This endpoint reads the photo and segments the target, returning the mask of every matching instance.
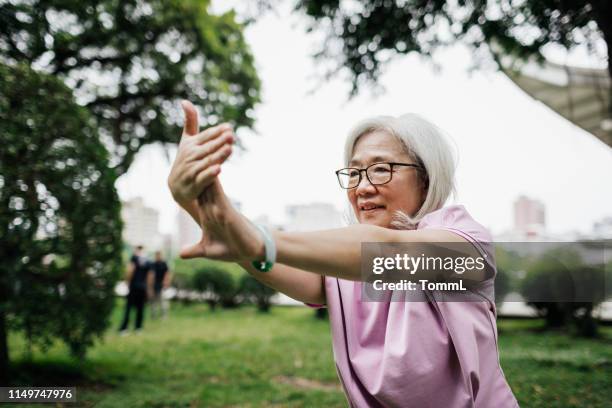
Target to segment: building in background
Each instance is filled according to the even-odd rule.
[[[162,244],[161,249],[164,256],[166,260],[171,260],[178,255],[178,251],[177,244],[175,237],[171,234],[166,233],[162,235]]]
[[[177,234],[171,241],[171,249],[169,258],[174,256],[178,256],[178,254],[182,248],[195,244],[202,238],[201,228],[186,211],[179,207],[176,221],[177,228],[176,232]],[[232,205],[237,211],[241,211],[242,207],[240,202],[229,198]]]
[[[164,239],[158,229],[159,217],[158,211],[152,208],[145,206],[143,199],[138,197],[122,203],[121,215],[124,225],[122,237],[125,243],[131,246],[142,245],[147,253],[163,248]]]
[[[527,237],[531,237],[543,235],[545,232],[546,225],[545,208],[544,204],[539,201],[521,195],[514,203],[514,229],[516,233],[525,235]]]
[[[591,238],[596,239],[612,239],[612,216],[608,216],[594,223],[592,230]]]
[[[328,203],[313,203],[309,204],[304,204],[288,206],[285,211],[288,217],[288,221],[285,227],[286,231],[307,231],[337,228],[342,226],[342,214],[332,205]]]
[[[192,245],[198,242],[201,238],[201,228],[186,211],[181,208],[178,212],[177,217],[177,242],[179,250],[189,245]]]
[[[285,226],[282,224],[275,223],[269,216],[264,214],[259,216],[252,221],[256,224],[258,224],[264,226],[271,229],[282,230],[280,231],[285,230]]]
[[[513,224],[511,228],[500,233],[495,234],[494,238],[496,242],[562,242],[575,239],[576,232],[568,232],[560,234],[555,234],[551,233],[546,230],[546,209],[543,203],[537,200],[521,195],[513,202]]]
[[[287,206],[286,211],[287,220],[285,225],[276,225],[266,216],[259,217],[256,221],[261,224],[272,228],[295,232],[319,230],[337,228],[342,226],[342,213],[336,209],[333,205],[326,203],[312,203],[308,204],[303,204]],[[281,305],[292,305],[303,306],[303,303],[295,300],[279,292],[272,299],[273,303]]]

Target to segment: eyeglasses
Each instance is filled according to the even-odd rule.
[[[343,189],[349,189],[356,188],[361,181],[362,177],[361,173],[364,171],[368,180],[372,185],[380,185],[385,184],[391,181],[394,170],[393,169],[394,166],[400,166],[413,167],[418,169],[422,169],[421,165],[405,163],[374,163],[363,169],[349,167],[338,170],[335,172],[338,178],[340,185]]]

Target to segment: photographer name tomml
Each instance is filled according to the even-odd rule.
[[[374,280],[373,285],[374,289],[379,291],[394,290],[406,290],[413,291],[418,289],[425,290],[452,291],[463,291],[467,290],[463,284],[463,280],[459,280],[456,282],[430,282],[427,280],[420,280],[417,282],[406,280],[402,280],[398,282],[384,282],[381,280]]]

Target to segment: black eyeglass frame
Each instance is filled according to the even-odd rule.
[[[388,183],[392,180],[392,176],[394,172],[393,167],[398,166],[413,167],[419,169],[423,169],[423,167],[417,164],[411,163],[387,162],[376,162],[378,163],[373,163],[366,167],[361,169],[353,167],[349,167],[340,169],[334,172],[337,176],[339,183],[342,189],[349,190],[358,187],[362,180],[362,172],[365,172],[367,180],[373,185],[383,185]],[[373,183],[369,177],[367,171],[370,167],[381,164],[386,164],[390,165],[390,175],[389,180],[383,183]],[[343,187],[342,183],[340,179],[340,172],[345,170],[357,170],[359,173],[359,178],[357,184],[353,187]]]

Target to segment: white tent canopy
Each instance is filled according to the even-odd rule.
[[[578,68],[547,62],[540,64],[531,62],[520,65],[508,58],[501,58],[502,64],[502,69],[510,79],[529,95],[538,100],[565,118],[593,135],[612,148],[612,121],[609,112],[611,82],[607,69]]]

